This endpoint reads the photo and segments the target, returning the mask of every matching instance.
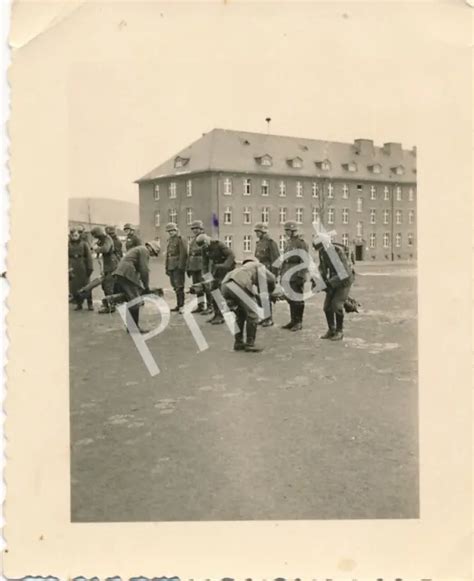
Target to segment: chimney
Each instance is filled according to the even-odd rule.
[[[354,140],[355,153],[359,155],[367,155],[372,156],[374,153],[374,145],[373,140],[360,138]]]
[[[397,156],[401,157],[402,153],[402,148],[401,143],[392,142],[388,142],[383,144],[383,151],[386,155],[393,156]]]
[[[412,150],[411,151],[412,154],[415,158],[417,154],[417,146],[413,146]]]

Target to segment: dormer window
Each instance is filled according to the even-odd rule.
[[[324,171],[329,171],[331,168],[331,162],[327,159],[324,160],[316,162],[315,163],[318,168]]]
[[[357,165],[355,162],[351,161],[351,162],[344,164],[342,164],[342,167],[347,171],[352,172],[356,172],[357,170]]]
[[[272,158],[270,155],[266,154],[265,155],[258,157],[255,158],[256,160],[261,166],[270,167],[272,166]]]
[[[397,175],[403,175],[405,171],[404,166],[401,165],[390,168],[392,169],[390,170]]]
[[[176,168],[181,168],[185,166],[189,162],[189,158],[185,158],[180,156],[175,157],[174,166]]]
[[[382,170],[382,166],[381,165],[377,163],[378,164],[369,165],[368,167],[369,171],[370,171],[375,174],[380,174]]]
[[[294,157],[296,158],[291,158],[287,160],[289,165],[293,168],[295,168],[297,169],[302,167],[303,165],[303,160],[299,157]]]

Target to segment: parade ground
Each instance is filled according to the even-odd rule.
[[[279,328],[288,321],[288,304],[279,301],[274,311],[275,326],[258,330],[257,342],[265,348],[262,353],[233,352],[233,338],[225,325],[210,326],[203,316],[195,315],[210,347],[201,353],[181,315],[172,313],[169,327],[147,343],[161,371],[152,378],[118,314],[70,310],[71,517],[74,522],[414,518],[418,517],[418,425],[416,264],[359,264],[351,295],[363,304],[359,314],[346,315],[345,339],[340,343],[318,339],[326,331],[322,308],[323,292],[306,302],[304,330],[294,333]],[[150,286],[170,287],[161,265],[154,264]],[[145,327],[154,327],[158,319],[154,308],[146,306],[141,318]],[[165,296],[171,308],[175,305],[173,293],[166,289]]]

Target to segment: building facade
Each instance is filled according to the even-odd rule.
[[[164,229],[167,222],[175,222],[184,236],[190,237],[189,226],[194,219],[202,220],[208,233],[217,237],[233,248],[239,260],[254,253],[256,239],[253,228],[258,221],[268,224],[270,235],[284,248],[283,223],[289,219],[299,223],[303,237],[310,243],[320,223],[329,231],[335,231],[335,240],[349,246],[357,260],[416,260],[416,149],[404,150],[399,143],[389,143],[377,148],[371,140],[359,139],[350,144],[215,129],[139,180],[140,228],[145,238],[167,239]]]

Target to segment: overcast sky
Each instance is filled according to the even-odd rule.
[[[271,133],[349,142],[358,137],[373,138],[378,145],[388,141],[400,141],[407,149],[417,144],[419,121],[435,113],[440,100],[455,99],[454,80],[438,78],[438,63],[449,52],[451,39],[435,44],[442,36],[442,20],[438,15],[435,25],[423,19],[420,6],[371,4],[346,6],[336,3],[307,5],[292,4],[170,6],[144,5],[141,11],[124,11],[118,27],[116,47],[104,47],[104,55],[71,66],[68,84],[71,180],[70,196],[106,197],[137,201],[138,187],[132,182],[214,127],[266,132],[265,116],[272,117]],[[100,35],[100,30],[90,30],[91,38]]]

